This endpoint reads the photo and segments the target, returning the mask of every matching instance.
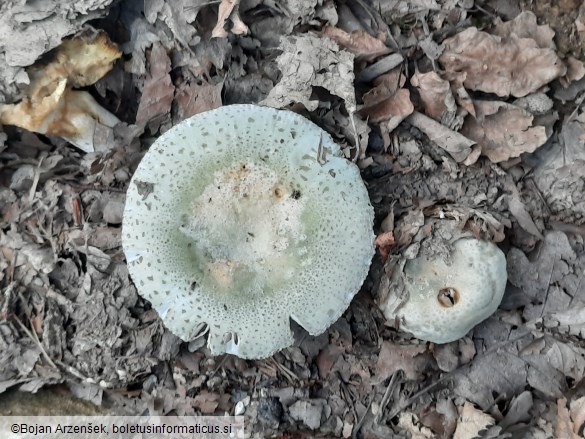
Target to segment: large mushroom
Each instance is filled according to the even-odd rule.
[[[208,331],[208,346],[212,354],[231,353],[244,358],[262,358],[294,343],[289,320],[294,320],[311,334],[319,334],[339,318],[361,286],[367,274],[374,251],[373,210],[357,166],[344,158],[330,136],[308,120],[292,112],[251,105],[231,105],[197,115],[182,122],[161,136],[145,155],[134,175],[127,193],[123,225],[123,245],[131,275],[140,294],[151,302],[168,328],[186,342]]]

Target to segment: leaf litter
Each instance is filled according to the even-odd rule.
[[[59,390],[117,413],[187,414],[244,414],[250,437],[459,437],[512,437],[519,430],[527,437],[579,437],[585,421],[581,383],[585,368],[582,339],[585,332],[583,157],[584,127],[578,84],[584,73],[578,40],[572,49],[549,15],[511,9],[498,18],[497,9],[473,8],[474,2],[330,2],[307,0],[285,4],[265,1],[179,2],[153,0],[122,2],[82,2],[74,12],[48,1],[45,14],[12,2],[0,6],[0,58],[0,98],[3,105],[0,142],[0,401],[15,390],[34,394]],[[165,329],[129,279],[120,241],[120,225],[125,191],[139,160],[157,135],[188,116],[232,102],[259,102],[300,112],[328,130],[360,166],[375,208],[378,253],[366,284],[347,312],[324,334],[313,338],[295,326],[296,345],[265,360],[245,361],[229,356],[211,357],[202,343],[183,343]],[[508,255],[509,286],[499,311],[462,339],[444,346],[422,343],[394,330],[377,309],[378,291],[403,257],[448,253],[448,240],[463,233],[499,242]],[[53,97],[57,107],[78,93],[86,99],[74,109],[97,120],[104,110],[112,116],[102,128],[96,125],[87,143],[77,142],[70,132],[21,123],[45,108],[42,98]],[[89,49],[106,36],[111,52]],[[452,229],[438,228],[438,218],[451,220]],[[5,38],[11,32],[18,32],[18,42]],[[91,54],[78,66],[76,55]],[[70,44],[80,44],[84,51],[67,49]]]

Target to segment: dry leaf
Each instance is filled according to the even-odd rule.
[[[523,153],[532,152],[545,143],[547,139],[545,126],[532,126],[533,115],[518,106],[499,101],[484,101],[474,100],[477,118],[468,115],[461,130],[462,134],[478,143],[482,149],[482,154],[486,155],[492,162],[496,163],[507,160],[513,157],[518,157]]]
[[[508,198],[508,207],[511,213],[515,218],[522,229],[540,239],[544,239],[544,237],[535,224],[530,215],[526,207],[522,201],[519,193],[516,189]]]
[[[529,11],[524,11],[508,22],[502,22],[500,18],[496,18],[495,25],[491,33],[501,37],[509,37],[513,34],[520,38],[524,38],[533,39],[540,48],[557,49],[553,40],[555,33],[548,24],[542,25],[537,25],[537,18],[535,14]]]
[[[376,237],[375,244],[379,251],[381,257],[384,262],[386,261],[390,253],[392,248],[395,246],[395,242],[393,232],[389,231],[390,232],[385,232],[381,233]]]
[[[466,137],[462,134],[456,132],[441,124],[433,119],[415,111],[407,118],[407,122],[421,130],[433,142],[438,146],[447,151],[457,162],[464,162],[472,152],[471,148],[476,142]]]
[[[574,400],[570,402],[570,415],[573,422],[573,431],[576,433],[580,432],[585,424],[585,396],[578,399]]]
[[[410,92],[406,89],[400,89],[394,93],[377,102],[372,104],[373,99],[369,99],[370,95],[364,95],[364,102],[365,106],[359,112],[361,116],[368,118],[370,122],[377,123],[384,121],[391,121],[394,129],[403,120],[414,111],[414,107],[410,99]]]
[[[210,415],[214,413],[219,404],[220,400],[220,395],[204,390],[194,397],[193,402],[193,406],[199,409],[203,415]]]
[[[430,439],[436,436],[433,433],[429,428],[422,425],[415,414],[408,412],[401,412],[399,418],[398,425],[403,433],[408,433],[411,439]]]
[[[562,291],[573,291],[578,289],[579,279],[571,273],[569,267],[575,263],[576,255],[564,233],[557,231],[545,233],[545,238],[536,254],[537,258],[533,262],[518,248],[513,247],[508,251],[507,260],[508,282],[521,290],[518,294],[522,293],[525,297],[523,315],[526,320],[534,320],[534,324],[541,320],[543,315],[555,326],[557,331],[573,334],[580,334],[585,328],[585,313],[582,309],[582,304],[577,302],[568,310],[568,304],[573,300]]]
[[[567,67],[567,71],[566,75],[560,78],[561,85],[566,88],[571,82],[576,81],[582,79],[585,75],[585,66],[583,62],[571,56],[570,56],[564,61]]]
[[[83,27],[84,23],[107,15],[112,0],[82,0],[74,4],[54,1],[34,5],[24,2],[0,1],[0,45],[2,49],[0,57],[0,65],[5,64],[11,66],[28,66],[36,62],[41,55],[60,45],[65,37],[73,34]],[[5,79],[10,81],[16,78],[0,77],[0,83]]]
[[[311,97],[313,93],[313,87],[322,87],[344,100],[348,113],[353,114],[356,110],[355,92],[353,84],[354,79],[353,66],[353,55],[346,51],[340,50],[338,45],[333,41],[327,38],[320,38],[307,34],[296,36],[282,37],[280,48],[283,52],[277,59],[278,66],[282,73],[282,78],[270,92],[268,96],[261,104],[277,108],[281,108],[297,102],[303,104],[308,111],[313,111],[318,107],[319,101]]]
[[[477,409],[469,402],[465,402],[460,414],[457,427],[453,437],[453,439],[474,439],[479,436],[479,432],[484,429],[495,423],[495,420],[489,415]]]
[[[239,6],[240,0],[221,0],[218,11],[218,21],[212,32],[212,38],[224,38],[228,36],[228,34],[224,28],[228,18],[232,21],[233,25],[231,32],[237,35],[246,34],[250,31],[243,21],[242,21],[239,15]]]
[[[149,57],[150,65],[150,71],[149,75],[145,81],[136,117],[136,124],[140,126],[145,126],[149,124],[152,133],[157,132],[164,119],[169,117],[175,89],[171,81],[169,73],[171,69],[171,62],[165,48],[159,43],[154,43]]]
[[[223,83],[219,83],[214,85],[206,82],[199,83],[194,83],[190,84],[184,83],[177,87],[175,97],[175,101],[177,104],[177,121],[181,121],[195,114],[220,107],[222,105],[221,94]]]
[[[501,37],[483,32],[474,27],[467,29],[444,42],[445,50],[439,59],[447,72],[464,72],[466,75],[464,83],[467,88],[496,94],[503,97],[511,95],[518,97],[524,96],[535,91],[551,81],[564,75],[567,70],[565,65],[552,48],[540,48],[534,40],[526,38],[520,38],[513,34],[508,37]]]
[[[355,30],[349,33],[339,28],[332,26],[325,26],[322,32],[323,35],[332,39],[338,43],[342,47],[354,54],[357,60],[371,61],[383,55],[389,54],[391,51],[381,40],[372,36],[364,30]]]
[[[0,105],[0,123],[14,125],[43,134],[60,136],[85,151],[104,150],[113,144],[113,132],[111,128],[119,122],[117,118],[99,105],[91,95],[84,91],[73,91],[71,87],[81,87],[93,84],[110,70],[115,61],[122,54],[103,32],[86,32],[70,40],[65,41],[58,49],[53,60],[45,65],[35,65],[28,70],[32,81],[26,96],[20,103],[13,105]]]
[[[446,80],[440,77],[437,73],[432,71],[427,73],[422,74],[417,71],[411,78],[411,84],[417,88],[423,104],[425,114],[447,126],[453,129],[453,123],[455,120],[457,112],[457,106],[451,90],[450,83]]]
[[[363,96],[364,107],[359,111],[362,116],[375,123],[384,121],[388,121],[380,126],[389,133],[407,116],[412,113],[414,107],[410,99],[410,92],[406,89],[401,88],[405,82],[405,78],[400,71],[400,69],[395,69],[390,72],[379,77],[374,82],[374,87]]]
[[[570,439],[579,439],[580,436],[575,432],[575,427],[570,417],[570,413],[566,406],[567,401],[565,397],[557,399],[557,416],[555,424],[555,438]]]
[[[545,200],[553,215],[552,219],[570,224],[582,225],[585,221],[585,112],[575,117],[564,121],[559,134],[559,141],[552,142],[551,148],[538,152],[539,162],[534,174],[534,180]]]
[[[392,376],[395,372],[402,370],[408,380],[415,380],[421,377],[424,372],[428,370],[433,361],[431,355],[427,350],[425,345],[399,345],[387,340],[383,342],[376,365],[376,381],[381,382]]]

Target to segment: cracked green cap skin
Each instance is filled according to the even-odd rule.
[[[140,294],[152,303],[167,327],[182,340],[189,341],[200,335],[203,327],[207,332],[208,346],[213,354],[230,353],[245,358],[264,358],[293,343],[290,318],[314,335],[322,333],[342,315],[366,278],[374,251],[373,210],[357,166],[345,158],[330,136],[316,125],[296,113],[252,105],[231,105],[193,116],[164,133],[151,147],[136,170],[127,192],[123,224],[123,246],[131,276]]]

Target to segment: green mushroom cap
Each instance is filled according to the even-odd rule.
[[[361,286],[367,274],[374,251],[373,210],[357,166],[344,158],[330,136],[313,123],[292,112],[251,105],[231,105],[193,116],[163,134],[147,152],[134,175],[127,193],[123,225],[123,245],[131,275],[140,294],[152,303],[167,327],[186,342],[207,331],[209,348],[213,354],[230,353],[246,358],[264,358],[293,343],[290,318],[314,335],[321,333],[339,318]]]
[[[427,259],[424,255],[407,261],[402,272],[396,271],[390,283],[390,294],[380,306],[388,322],[400,321],[400,329],[411,333],[419,339],[436,343],[448,343],[463,337],[475,326],[493,314],[501,303],[507,282],[506,258],[503,252],[493,243],[471,238],[462,238],[454,242],[451,263],[447,264],[442,258]],[[400,284],[404,290],[400,294],[396,294]]]

